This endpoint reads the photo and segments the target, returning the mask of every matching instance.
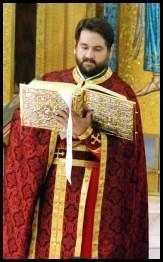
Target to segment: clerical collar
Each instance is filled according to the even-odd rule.
[[[91,77],[87,78],[84,77],[77,66],[76,66],[73,71],[73,76],[75,80],[77,83],[86,82],[90,82],[95,84],[99,84],[105,81],[111,77],[112,73],[112,71],[110,67],[105,68],[103,71]]]

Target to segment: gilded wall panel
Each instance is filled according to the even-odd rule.
[[[38,76],[44,72],[45,65],[45,37],[46,19],[46,4],[37,4],[37,20],[36,25],[37,29],[36,34],[36,64],[35,68],[36,76]]]
[[[69,67],[74,66],[75,63],[73,49],[74,51],[75,41],[74,37],[75,29],[75,28],[77,24],[82,18],[95,16],[95,9],[96,7],[94,3],[89,3],[91,4],[85,3],[86,4],[80,3],[76,4],[72,3],[73,4],[68,3],[70,4],[67,4],[66,17],[67,21],[66,26],[66,32],[65,51],[65,67]]]
[[[4,105],[8,103],[11,99],[13,97],[14,83],[14,60],[15,34],[15,3],[3,3],[3,103]]]
[[[78,4],[70,3],[67,4],[63,3],[41,4],[37,4],[37,19],[36,56],[36,76],[46,72],[54,70],[58,70],[70,67],[74,65],[74,56],[73,52],[74,46],[74,33],[75,27],[78,21],[84,17],[95,16],[95,4],[81,3]]]
[[[46,33],[45,60],[45,66],[46,72],[48,71],[55,70],[59,70],[63,68],[64,66],[64,47],[63,43],[65,42],[65,4],[47,4],[46,15],[47,16],[46,21]]]
[[[143,125],[143,129],[144,133],[151,134],[159,135],[160,133],[160,92],[158,91],[149,94],[145,96],[139,97],[138,99],[141,110],[142,121]]]
[[[64,58],[63,60],[64,55],[63,44],[64,40],[65,26],[65,4],[44,4],[40,3],[42,4],[37,4],[37,21],[36,52],[36,75],[38,75],[54,70],[58,69],[59,70],[63,68]]]
[[[136,91],[140,89],[147,83],[151,80],[152,76],[151,72],[144,71],[143,67],[144,51],[144,39],[143,39],[139,55],[137,59],[133,59],[133,42],[136,24],[136,20],[137,6],[139,4],[130,4],[120,3],[120,16],[119,41],[118,72],[121,77],[132,86],[132,88]],[[142,119],[143,131],[144,133],[155,134],[159,134],[159,116],[160,118],[159,110],[159,106],[160,102],[159,97],[159,92],[155,92],[157,93],[152,93],[147,95],[143,97],[137,97],[140,105]]]

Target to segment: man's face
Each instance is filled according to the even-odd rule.
[[[99,73],[106,67],[109,59],[110,53],[110,52],[107,47],[105,41],[101,35],[95,32],[90,31],[86,30],[82,30],[84,31],[81,31],[80,37],[75,49],[75,56],[76,62],[82,74],[88,77],[90,77]]]

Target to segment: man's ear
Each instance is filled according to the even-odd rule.
[[[109,61],[112,57],[112,56],[114,48],[114,43],[110,49],[109,56]]]

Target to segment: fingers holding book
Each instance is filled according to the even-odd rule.
[[[73,133],[73,137],[76,138],[82,134],[89,126],[92,126],[92,122],[93,110],[92,112],[91,110],[86,113],[85,117],[80,117],[76,112],[72,111],[72,115]],[[69,115],[69,111],[68,109],[66,110],[57,110],[55,113],[55,118],[57,122],[57,124],[60,130],[66,130],[67,128]]]
[[[67,110],[57,110],[55,113],[55,118],[60,129],[67,129],[68,120],[69,114],[69,110],[65,111]]]

